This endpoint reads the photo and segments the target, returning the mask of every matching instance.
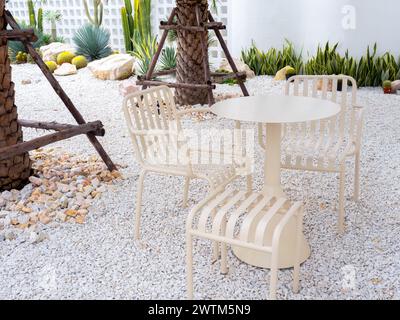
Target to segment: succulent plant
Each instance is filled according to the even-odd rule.
[[[87,66],[88,62],[86,58],[82,55],[81,55],[73,58],[71,63],[76,66],[77,69],[85,68]]]
[[[49,61],[45,62],[46,65],[49,70],[53,73],[58,67],[59,66],[55,63],[57,62],[52,61]]]
[[[27,54],[25,52],[19,51],[16,55],[16,62],[19,63],[26,63],[27,61]]]
[[[391,90],[392,82],[388,80],[387,81],[386,79],[383,83],[383,87],[384,89],[388,89],[390,88]]]
[[[72,40],[77,48],[77,54],[85,56],[89,60],[91,61],[99,59],[104,58],[112,54],[112,50],[110,47],[110,33],[106,29],[98,27],[88,24],[86,24],[78,29],[74,35]]]
[[[57,56],[57,63],[58,65],[62,65],[64,63],[71,63],[73,59],[74,57],[75,59],[75,54],[74,54],[70,52],[66,51],[61,53]]]

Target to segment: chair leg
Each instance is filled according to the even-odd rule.
[[[229,270],[228,269],[228,247],[226,243],[221,243],[221,273],[225,275],[227,275]],[[226,231],[226,227],[227,221],[228,220],[224,219],[222,225],[222,234],[225,235]]]
[[[340,179],[339,194],[339,207],[338,228],[340,233],[343,234],[345,230],[345,184],[346,180],[345,171],[345,165],[342,165],[340,171],[340,176],[339,181]]]
[[[186,241],[186,255],[187,275],[187,289],[188,299],[192,301],[194,296],[193,291],[193,240],[191,235],[187,234]]]
[[[185,178],[184,193],[183,203],[183,207],[186,208],[188,205],[189,190],[190,184],[191,179],[189,178]]]
[[[270,300],[276,300],[277,298],[277,291],[278,271],[278,256],[277,252],[273,252],[272,255],[271,267],[270,274]]]
[[[302,218],[304,209],[301,209],[301,213],[300,211],[299,214],[296,218],[297,229],[296,242],[296,249],[294,265],[293,276],[293,291],[296,295],[299,291],[300,287],[300,265],[301,241],[303,230],[303,220]]]
[[[220,250],[219,243],[215,241],[214,241],[212,243],[212,263],[214,263],[218,261],[220,255],[219,248]],[[214,221],[214,219],[216,215],[216,211],[215,208],[212,212],[212,218]]]
[[[360,166],[361,156],[360,151],[356,153],[355,160],[355,171],[354,190],[354,201],[359,201],[360,195]]]
[[[137,198],[136,203],[135,224],[135,240],[140,240],[140,230],[141,222],[142,202],[144,185],[144,181],[147,173],[146,171],[142,171],[140,174],[138,182]]]
[[[249,176],[248,174],[246,178],[247,186],[247,190],[248,192],[252,192],[253,188],[253,178],[251,174],[249,174]]]

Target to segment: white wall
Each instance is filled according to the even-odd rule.
[[[290,40],[306,53],[309,52],[313,53],[319,42],[323,44],[327,41],[340,42],[342,51],[348,49],[352,55],[359,56],[364,53],[368,45],[377,42],[380,52],[388,50],[400,55],[400,34],[399,30],[400,0],[229,0],[229,13],[230,23],[228,32],[230,48],[235,56],[239,56],[241,49],[250,45],[253,39],[261,49],[266,49],[273,47],[281,47],[285,38]],[[349,5],[355,7],[356,29],[347,29],[343,28],[342,20],[346,17],[342,12],[344,7]]]

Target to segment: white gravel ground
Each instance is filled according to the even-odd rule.
[[[182,182],[179,178],[149,177],[146,182],[145,203],[142,231],[144,240],[139,243],[133,241],[134,209],[138,168],[134,161],[121,110],[122,99],[117,91],[118,83],[93,79],[88,70],[81,70],[78,75],[58,79],[87,120],[102,120],[108,133],[101,141],[116,163],[127,165],[122,173],[128,178],[107,194],[93,206],[85,225],[62,224],[58,228],[47,230],[51,239],[35,245],[19,241],[0,241],[0,299],[185,299],[185,247],[184,228],[188,210],[181,208]],[[348,230],[343,237],[336,233],[336,214],[337,176],[292,172],[284,172],[284,185],[290,197],[297,200],[309,197],[305,224],[305,232],[312,249],[311,258],[302,265],[301,293],[295,296],[291,291],[291,271],[280,272],[279,299],[400,299],[400,293],[400,100],[399,96],[384,96],[379,89],[360,89],[359,101],[367,110],[362,166],[362,196],[359,204],[348,201],[346,205]],[[217,265],[210,265],[210,244],[201,242],[197,247],[195,271],[196,297],[202,299],[265,299],[267,291],[266,271],[248,266],[230,255],[230,271],[227,277],[220,275]],[[21,118],[65,122],[74,121],[34,65],[14,66],[14,80],[16,84],[18,106]],[[251,93],[281,92],[281,85],[273,83],[269,77],[259,77],[247,83]],[[57,144],[67,151],[92,154],[93,150],[84,136]],[[228,121],[215,119],[201,123],[185,122],[188,127],[218,127],[231,125]],[[205,196],[206,190],[205,184],[199,183],[191,186],[191,205]],[[256,187],[261,187],[262,153],[257,151]],[[27,139],[38,134],[34,130],[24,133]],[[352,177],[348,177],[348,196],[352,191]],[[33,84],[21,85],[23,79],[31,79]],[[222,86],[218,90],[237,90],[237,88]]]

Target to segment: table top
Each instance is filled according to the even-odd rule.
[[[331,101],[314,98],[278,95],[266,95],[264,96],[257,96],[243,97],[226,100],[217,103],[210,109],[213,113],[220,117],[226,118],[239,121],[243,121],[263,123],[294,123],[311,121],[330,118],[338,114],[341,109],[340,105]]]

